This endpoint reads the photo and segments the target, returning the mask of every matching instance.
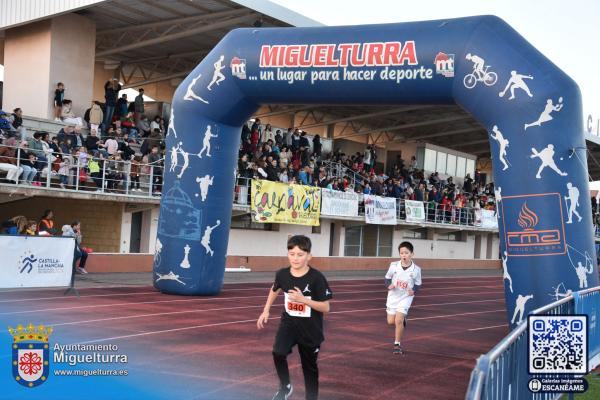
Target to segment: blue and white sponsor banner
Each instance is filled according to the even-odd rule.
[[[74,238],[65,237],[15,236],[0,236],[0,254],[2,254],[2,264],[0,268],[0,288],[54,287],[62,287],[69,286],[71,278],[75,244]]]
[[[357,193],[337,191],[328,189],[322,189],[322,194],[321,215],[358,217],[359,196]]]
[[[396,198],[382,197],[370,195],[364,195],[365,213],[365,220],[368,224],[391,225],[396,225],[397,221],[396,212]]]
[[[406,222],[425,222],[424,202],[420,201],[405,200],[405,206]]]

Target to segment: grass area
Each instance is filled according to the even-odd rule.
[[[588,375],[584,378],[588,381],[589,386],[588,390],[584,393],[575,395],[575,399],[582,400],[595,400],[600,399],[600,373],[596,372]],[[569,398],[566,396],[561,397],[564,399]]]

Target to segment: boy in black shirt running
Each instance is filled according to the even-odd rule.
[[[285,306],[273,348],[273,355],[275,366],[280,382],[280,388],[272,400],[287,400],[293,391],[290,381],[287,359],[287,355],[291,353],[294,345],[298,345],[305,382],[306,400],[318,400],[318,372],[317,359],[320,346],[324,339],[323,332],[323,314],[330,311],[329,301],[333,296],[325,277],[317,270],[307,265],[311,258],[311,242],[308,237],[300,235],[290,237],[287,244],[290,267],[279,270],[276,274],[275,280],[268,296],[264,309],[257,322],[258,329],[263,329],[268,320],[270,308],[281,291],[285,295]]]

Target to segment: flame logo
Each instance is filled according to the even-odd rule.
[[[518,223],[524,230],[531,230],[537,225],[539,221],[539,217],[531,210],[527,206],[526,201],[523,205],[519,214]]]

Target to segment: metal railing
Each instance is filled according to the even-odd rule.
[[[551,393],[533,393],[528,390],[528,383],[531,377],[528,372],[528,353],[527,320],[524,320],[491,350],[477,359],[476,365],[472,372],[466,395],[466,400],[475,400],[484,399],[488,400],[539,399],[557,399],[561,394]],[[589,306],[587,303],[600,301],[600,286],[569,295],[564,298],[532,311],[531,314],[538,315],[556,315],[565,314],[572,315]],[[589,343],[596,343],[595,347],[589,346],[589,357],[592,358],[600,354],[600,333],[594,330],[594,334],[588,337]],[[544,375],[550,377],[556,375]]]
[[[94,156],[88,153],[68,154],[62,154],[62,162],[56,162],[56,153],[48,152],[41,156],[33,151],[19,147],[12,147],[16,153],[14,157],[3,156],[11,161],[15,168],[0,165],[0,171],[6,171],[5,179],[13,178],[14,183],[9,186],[30,187],[75,192],[82,192],[109,195],[121,195],[141,197],[155,197],[161,194],[164,166],[161,165],[163,158],[152,164],[142,163],[135,160],[118,160],[110,156],[104,151],[100,152],[101,156]],[[23,163],[21,155],[25,151],[29,154],[33,154],[37,158],[31,160],[31,165]],[[87,160],[94,160],[96,166],[90,165]],[[0,147],[11,147],[1,144]]]
[[[365,179],[359,174],[350,168],[343,164],[338,162],[330,161],[323,161],[321,166],[325,168],[328,177],[342,179],[345,177],[351,178],[349,183],[353,188],[357,188],[357,183],[363,184],[362,183]]]
[[[470,207],[463,207],[444,205],[434,202],[423,202],[424,210],[424,220],[419,222],[411,221],[420,224],[427,225],[431,224],[448,227],[477,227],[479,223],[476,217],[476,213],[477,209]],[[237,177],[234,196],[234,203],[243,206],[251,206],[251,192],[250,187],[252,178]],[[397,215],[397,219],[404,222],[408,222],[406,214],[406,200],[402,199],[397,199],[396,209]],[[363,194],[358,193],[359,203],[359,208],[358,217],[365,217],[365,212]]]

